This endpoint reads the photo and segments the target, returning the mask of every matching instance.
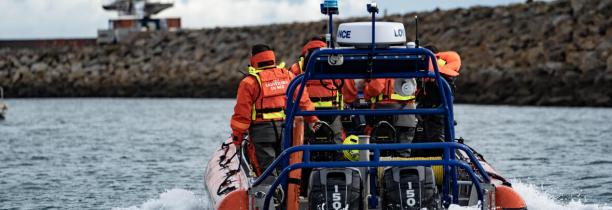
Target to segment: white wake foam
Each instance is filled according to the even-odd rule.
[[[579,200],[573,200],[569,202],[565,202],[559,201],[554,199],[554,197],[547,193],[543,189],[532,184],[523,183],[515,180],[513,183],[513,187],[521,196],[525,201],[529,210],[612,210],[612,207],[605,204],[585,204]],[[481,210],[477,207],[463,207],[452,205],[448,210]]]
[[[562,202],[554,199],[554,197],[547,193],[540,187],[534,185],[515,181],[513,184],[513,188],[523,197],[527,205],[529,210],[596,210],[612,210],[612,206],[608,206],[607,204],[585,204],[579,200],[573,200],[569,202]]]
[[[612,207],[607,204],[585,204],[579,200],[575,200],[568,202],[557,201],[553,196],[549,194],[543,189],[532,184],[523,183],[519,181],[513,181],[513,188],[524,198],[529,210],[612,210]],[[146,201],[142,205],[125,208],[115,208],[112,210],[198,210],[207,209],[208,205],[204,199],[204,198],[196,196],[193,192],[182,189],[172,189],[160,194],[159,198]],[[481,210],[477,207],[463,207],[452,205],[448,210]]]
[[[203,199],[198,197],[191,191],[186,190],[182,189],[172,189],[160,194],[159,198],[149,200],[139,206],[134,206],[126,208],[113,208],[113,210],[198,210],[207,209],[205,203]]]

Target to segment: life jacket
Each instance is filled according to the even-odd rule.
[[[290,83],[293,77],[284,67],[284,63],[279,66],[266,69],[256,69],[252,67],[249,67],[249,74],[257,79],[259,86],[259,93],[252,108],[251,119],[256,122],[275,120],[285,120],[285,112],[284,114],[287,99],[285,94]]]
[[[394,79],[385,79],[384,88],[382,92],[377,96],[372,97],[370,98],[370,102],[371,104],[382,103],[407,103],[412,101],[417,97],[412,95],[408,96],[403,96],[394,92]],[[367,89],[367,84],[366,87]]]
[[[436,54],[436,62],[438,67],[441,74],[451,77],[456,77],[460,75],[461,59],[458,53],[457,53],[453,51],[448,51],[446,52],[441,52]],[[434,71],[433,64],[430,60],[429,71]]]
[[[343,110],[343,97],[341,92],[337,86],[341,85],[342,81],[341,80],[337,80],[335,85],[333,80],[310,80],[306,82],[307,89],[310,99],[313,103],[316,109],[336,109]],[[303,73],[304,57],[300,57],[297,63],[293,66],[291,71],[295,74],[298,75]]]

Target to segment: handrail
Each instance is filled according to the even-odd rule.
[[[444,114],[445,110],[441,108],[425,108],[421,109],[363,109],[345,110],[342,112],[338,112],[334,110],[322,110],[304,111],[300,111],[296,112],[296,115],[303,116],[331,116],[340,115],[340,116],[357,115],[413,115],[411,114],[425,115]]]
[[[478,164],[478,160],[474,155],[470,148],[460,143],[441,142],[437,143],[422,143],[416,144],[404,143],[382,144],[370,144],[344,145],[303,145],[291,147],[283,151],[255,181],[252,186],[258,185],[277,168],[281,160],[288,158],[290,154],[297,152],[304,152],[304,162],[310,162],[308,157],[311,151],[326,151],[349,150],[373,150],[376,155],[376,151],[387,150],[418,149],[439,149],[452,148],[464,151],[480,172],[481,176],[483,176],[485,182],[490,182],[490,178],[482,166],[483,165]],[[379,161],[380,156],[375,156],[372,161]],[[388,160],[383,162],[389,162]]]
[[[456,143],[444,142],[442,143],[398,144],[370,144],[348,145],[304,145],[292,147],[285,150],[279,155],[253,184],[253,186],[257,186],[276,169],[282,161],[287,159],[292,153],[299,152],[304,152],[303,156],[304,162],[287,166],[283,170],[278,177],[285,177],[290,171],[301,168],[332,167],[372,167],[395,166],[430,166],[434,165],[455,166],[466,169],[478,191],[479,200],[483,200],[481,183],[490,183],[491,179],[473,154],[470,148],[462,144]],[[393,161],[380,161],[380,150],[400,150],[402,149],[444,149],[445,154],[442,160],[415,160]],[[336,151],[338,150],[373,150],[373,159],[369,161],[357,161],[353,162],[349,161],[325,162],[311,162],[309,159],[311,151]],[[456,149],[463,150],[468,156],[471,162],[475,165],[482,180],[478,179],[472,169],[465,163],[454,159],[450,151]],[[282,179],[276,179],[272,185],[268,190],[264,204],[264,209],[268,209],[270,200],[274,190],[281,183]],[[457,190],[453,189],[453,199],[458,196]],[[448,183],[448,177],[445,177],[445,183]],[[444,196],[448,196],[448,192],[444,192]],[[443,189],[448,188],[444,184]],[[448,168],[444,167],[447,173]]]

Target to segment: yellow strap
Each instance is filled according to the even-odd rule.
[[[249,74],[255,77],[256,77],[257,80],[259,85],[261,86],[262,83],[261,78],[260,79],[259,73],[263,71],[263,70],[256,69],[253,67],[249,66],[248,69]]]
[[[256,119],[256,107],[255,102],[252,107],[252,111],[251,118],[254,122]]]
[[[300,72],[299,72],[300,74],[303,73],[303,67],[304,61],[304,57],[300,57],[298,63]]]
[[[285,115],[284,111],[279,111],[277,112],[267,113],[263,113],[262,116],[264,120],[281,119],[285,119]]]
[[[416,97],[412,95],[408,96],[403,96],[395,93],[390,96],[391,101],[392,100],[401,101],[407,101],[414,100]],[[384,99],[384,95],[382,94],[381,94],[377,96],[379,97],[373,97],[369,100],[371,100],[371,103],[375,103]]]
[[[371,100],[371,103],[376,103],[378,101],[382,101],[384,96],[382,92],[381,95],[380,93],[377,97],[373,97],[369,100]]]
[[[404,96],[397,94],[395,94],[395,93],[391,95],[390,99],[394,100],[403,101],[407,101],[415,99],[415,96],[409,95],[411,96]]]
[[[313,102],[314,106],[317,108],[333,108],[333,101],[321,101],[317,102]]]
[[[263,71],[255,68],[251,66],[249,66],[248,69],[249,74],[255,77],[258,82],[258,83],[261,89],[262,82],[261,79],[259,75],[259,73]],[[252,110],[251,117],[252,120],[256,120],[256,105],[255,102],[252,106]]]
[[[335,100],[329,101],[323,101],[313,102],[314,106],[317,108],[336,108],[340,110],[342,110],[344,109],[343,96],[339,91],[337,91],[336,98]],[[336,107],[333,105],[336,104]]]
[[[441,67],[445,66],[447,62],[445,60],[441,59],[437,59],[437,63],[439,67]]]

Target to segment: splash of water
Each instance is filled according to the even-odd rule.
[[[608,206],[607,204],[586,204],[579,200],[575,200],[568,202],[563,202],[555,199],[554,197],[535,185],[524,183],[516,180],[513,184],[513,188],[524,198],[529,210],[612,210],[612,206]],[[202,198],[197,196],[191,191],[180,189],[173,189],[165,192],[160,195],[159,198],[149,200],[139,206],[134,206],[126,208],[115,208],[112,210],[196,210],[207,209],[207,201]],[[481,210],[477,207],[462,207],[455,205],[451,205],[449,210]]]
[[[156,199],[151,199],[139,206],[134,206],[126,208],[114,208],[111,210],[197,210],[206,209],[205,203],[203,199],[198,197],[191,191],[186,190],[182,189],[172,189],[163,193]]]
[[[534,185],[520,182],[515,182],[517,183],[513,183],[513,188],[524,198],[529,210],[549,210],[553,209],[558,210],[612,210],[612,206],[608,206],[607,204],[585,204],[579,200],[573,200],[567,203],[562,202],[554,199],[555,198],[541,189],[541,188]]]
[[[531,184],[523,183],[519,181],[513,181],[513,187],[521,196],[525,201],[529,210],[612,210],[612,207],[605,204],[585,204],[579,200],[573,200],[567,203],[557,200],[552,196],[544,191],[539,187],[535,185]],[[481,210],[477,207],[462,207],[454,205],[451,205],[449,210]]]

